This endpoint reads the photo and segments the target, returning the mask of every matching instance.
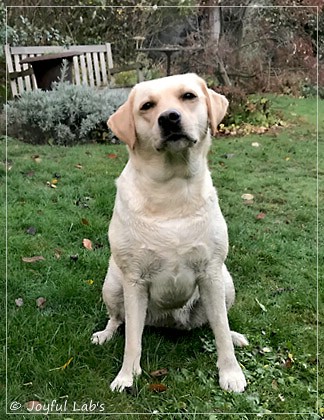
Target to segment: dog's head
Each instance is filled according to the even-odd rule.
[[[210,126],[212,134],[216,133],[218,125],[225,115],[228,105],[227,98],[207,88],[206,84],[201,78],[194,74],[186,74],[184,75],[177,75],[140,83],[133,88],[128,99],[108,120],[108,125],[117,137],[132,149],[138,144],[145,148],[153,149],[157,152],[167,150],[176,152],[198,144],[206,137]]]

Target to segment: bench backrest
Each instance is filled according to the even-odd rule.
[[[113,68],[113,63],[110,42],[102,45],[72,45],[68,48],[61,46],[24,46],[12,47],[9,45],[5,45],[5,54],[9,79],[13,96],[20,95],[22,92],[37,89],[37,82],[30,65],[26,64],[20,64],[21,60],[28,57],[40,56],[44,54],[74,51],[83,53],[73,57],[73,63],[72,82],[78,85],[85,84],[93,87],[108,86],[110,79],[110,72]]]

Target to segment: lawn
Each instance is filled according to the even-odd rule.
[[[115,181],[127,160],[127,152],[124,146],[94,144],[70,148],[28,145],[8,138],[8,230],[7,317],[7,387],[5,372],[1,377],[1,395],[7,388],[7,411],[25,419],[41,419],[47,416],[29,414],[24,405],[29,401],[39,401],[53,418],[69,420],[108,418],[119,419],[252,419],[264,413],[266,418],[292,419],[297,412],[301,419],[317,419],[316,413],[324,414],[324,393],[322,365],[318,365],[317,344],[317,305],[320,305],[320,328],[323,322],[322,289],[317,297],[317,167],[316,99],[298,99],[286,97],[272,97],[273,104],[281,113],[286,126],[273,129],[262,135],[253,134],[242,137],[225,136],[215,139],[209,157],[209,164],[229,231],[230,247],[227,265],[233,276],[237,292],[237,300],[229,315],[232,329],[245,333],[251,343],[248,347],[236,350],[236,355],[244,370],[248,383],[247,392],[238,395],[222,391],[218,384],[215,349],[211,331],[207,326],[199,330],[183,332],[146,328],[144,332],[142,361],[143,375],[137,380],[133,393],[112,393],[108,386],[120,368],[123,354],[124,334],[122,328],[112,341],[103,346],[95,346],[90,343],[91,334],[106,325],[106,311],[100,296],[109,256],[107,229],[114,205]],[[166,368],[167,375],[152,379],[150,372]],[[4,164],[2,160],[0,184],[3,191],[6,183]],[[149,384],[162,383],[167,389],[158,393]],[[92,241],[92,251],[84,247],[83,238]],[[253,200],[247,201],[240,196],[253,193]],[[319,102],[319,115],[324,115],[324,104]],[[33,262],[25,259],[36,256],[44,258]],[[320,121],[319,137],[323,135],[323,122]],[[319,181],[324,173],[324,167],[319,167]],[[323,203],[323,194],[318,194],[320,208]]]

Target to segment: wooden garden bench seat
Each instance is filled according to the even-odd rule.
[[[87,85],[93,87],[109,87],[112,75],[120,71],[132,70],[136,69],[138,82],[142,80],[140,66],[138,63],[119,69],[114,68],[110,43],[99,45],[72,45],[68,48],[61,46],[18,46],[14,47],[7,44],[4,46],[8,75],[13,96],[20,96],[23,92],[38,89],[36,77],[31,63],[21,63],[22,60],[45,55],[53,54],[65,56],[69,52],[74,52],[77,54],[71,57],[72,77],[72,83],[79,85]]]

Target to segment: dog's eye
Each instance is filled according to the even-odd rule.
[[[187,92],[183,94],[182,97],[183,100],[191,100],[196,98],[197,96],[191,92]]]
[[[140,110],[145,111],[150,109],[154,107],[156,105],[152,102],[148,102],[144,103],[141,107]]]

